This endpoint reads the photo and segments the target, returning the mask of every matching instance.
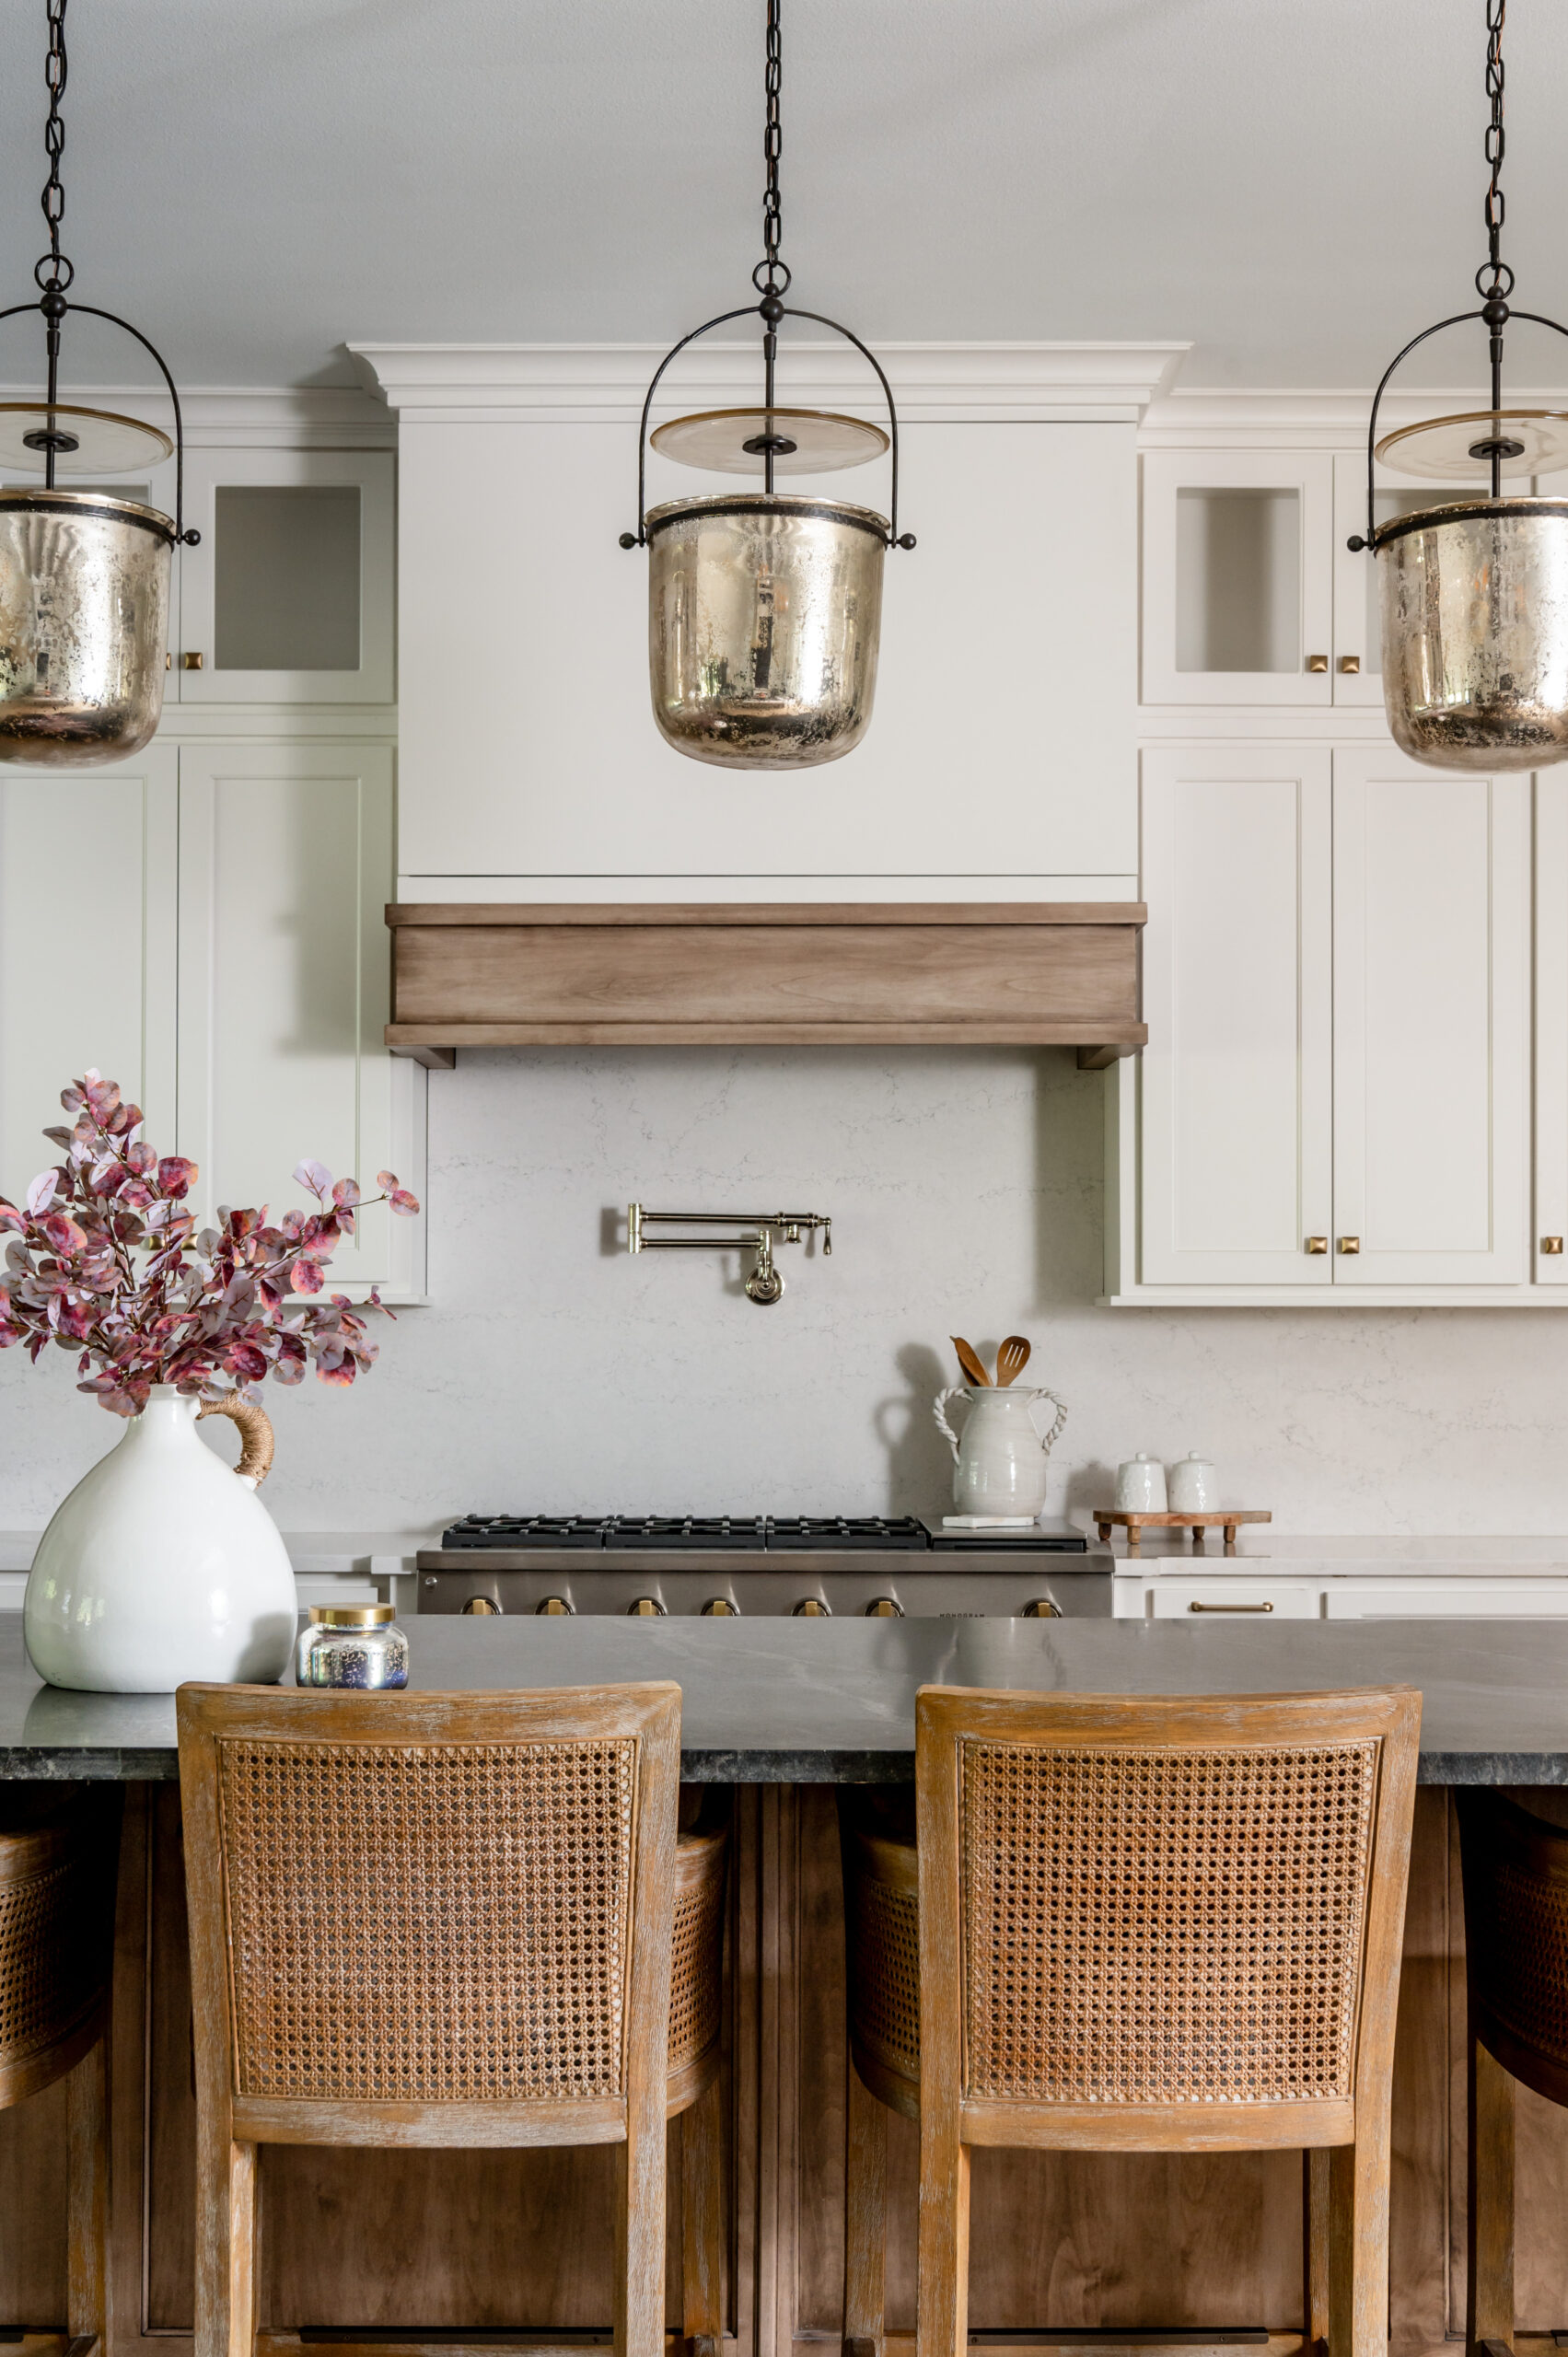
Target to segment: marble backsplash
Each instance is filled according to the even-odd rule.
[[[1062,1051],[937,1050],[470,1051],[430,1084],[430,1301],[381,1329],[381,1364],[352,1392],[268,1387],[279,1447],[267,1501],[285,1529],[424,1529],[465,1509],[942,1513],[949,1462],[930,1414],[932,1393],[955,1378],[948,1333],[988,1346],[1014,1329],[1034,1341],[1031,1371],[1073,1411],[1053,1460],[1047,1511],[1080,1515],[1109,1495],[1109,1469],[1133,1451],[1214,1456],[1227,1502],[1271,1506],[1283,1530],[1318,1533],[1568,1533],[1568,1319],[1553,1312],[1497,1310],[1110,1311],[1094,1306],[1102,1281],[1102,1082]],[[35,1528],[119,1430],[75,1390],[64,1354],[33,1371],[15,1352],[0,1358],[0,1528]],[[832,1213],[835,1251],[784,1247],[784,1301],[761,1310],[742,1297],[736,1254],[625,1255],[623,1205],[633,1195],[654,1208],[802,1208]]]

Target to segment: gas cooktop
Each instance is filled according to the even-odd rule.
[[[793,1552],[1083,1554],[1088,1550],[1086,1535],[1065,1525],[1033,1524],[1026,1527],[954,1530],[934,1529],[916,1517],[828,1516],[467,1515],[443,1532],[441,1552],[541,1550]]]

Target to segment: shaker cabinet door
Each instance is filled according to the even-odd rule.
[[[291,1174],[308,1157],[376,1192],[376,1173],[388,1166],[417,1188],[416,1087],[382,1044],[389,1012],[389,964],[382,909],[391,891],[393,847],[392,758],[389,747],[339,741],[185,747],[180,756],[180,1014],[179,1125],[181,1151],[198,1161],[200,1209],[269,1204],[274,1216],[308,1202]],[[412,1289],[417,1222],[390,1219],[384,1206],[366,1213],[331,1264],[337,1280]]]
[[[1140,1068],[1141,1282],[1150,1284],[1247,1284],[1318,1288],[1331,1283],[1331,1259],[1308,1242],[1327,1237],[1331,1222],[1330,757],[1327,749],[1287,745],[1146,750],[1143,782],[1145,1005],[1150,1038]]]
[[[1142,700],[1144,704],[1328,707],[1331,702],[1333,459],[1324,452],[1148,452],[1143,457],[1144,565]]]
[[[164,1154],[175,1150],[176,756],[170,747],[154,742],[141,755],[104,770],[75,773],[6,766],[0,770],[0,1192],[15,1201],[59,1153],[40,1132],[64,1120],[59,1091],[93,1066],[145,1109],[147,1138]]]
[[[1522,1283],[1528,1274],[1529,841],[1526,779],[1441,772],[1389,750],[1340,749],[1334,754],[1334,897],[1335,1285]]]
[[[1533,1232],[1534,1278],[1538,1285],[1568,1290],[1568,772],[1553,768],[1535,780],[1536,889],[1535,1060],[1536,1171]]]

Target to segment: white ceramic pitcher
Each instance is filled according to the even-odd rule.
[[[1044,1504],[1048,1457],[1067,1419],[1067,1407],[1052,1390],[1015,1386],[1001,1387],[965,1386],[942,1389],[934,1401],[935,1421],[949,1445],[955,1460],[954,1496],[956,1512],[996,1516],[1038,1516]],[[955,1434],[946,1413],[947,1403],[962,1397],[970,1408],[961,1434]],[[1041,1433],[1033,1412],[1035,1402],[1049,1399],[1058,1411],[1049,1431]]]

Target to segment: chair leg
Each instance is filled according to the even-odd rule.
[[[1304,2225],[1305,2262],[1304,2307],[1308,2357],[1325,2357],[1330,2342],[1330,2148],[1318,2146],[1304,2153]]]
[[[1466,2340],[1472,2356],[1485,2344],[1512,2349],[1515,2330],[1514,2238],[1515,2233],[1515,2092],[1513,2077],[1473,2034],[1469,2038],[1468,2091],[1468,2276]]]
[[[661,2101],[656,2115],[640,2123],[637,2112],[653,2108],[632,2103],[626,2141],[617,2147],[616,2260],[614,2293],[614,2357],[664,2357],[666,2127]],[[198,2350],[193,2357],[208,2357]]]
[[[682,2330],[687,2341],[687,2357],[718,2357],[723,2328],[723,2115],[721,2081],[718,2073],[681,2119],[682,2217]]]
[[[1379,2123],[1369,2119],[1355,2144],[1332,2148],[1330,2164],[1330,2357],[1388,2357],[1389,2336],[1388,2282],[1388,2218],[1389,2134],[1387,2114]]]
[[[846,2239],[843,2334],[844,2357],[883,2357],[885,2325],[886,2187],[887,2119],[883,2105],[866,2089],[851,2058],[847,2066]]]
[[[193,2357],[253,2357],[258,2318],[259,2176],[257,2146],[230,2141],[225,2121],[215,2131],[199,2117]]]
[[[108,2345],[109,2244],[108,2049],[106,2033],[71,2072],[67,2084],[68,2271],[67,2276],[67,2321],[71,2357],[87,2357],[91,2350]]]
[[[930,2100],[923,2084],[919,2207],[916,2357],[967,2357],[968,2326],[970,2153],[961,2140],[957,2093],[948,2100]]]

